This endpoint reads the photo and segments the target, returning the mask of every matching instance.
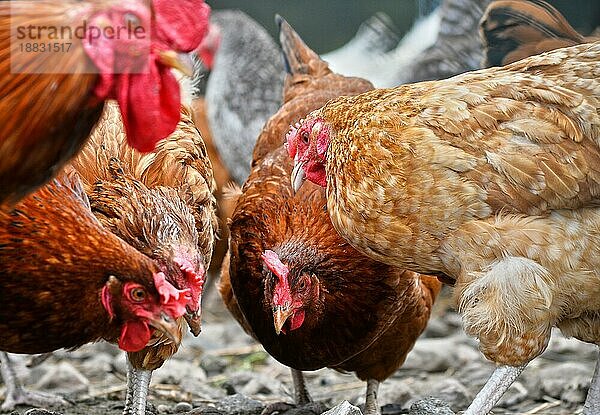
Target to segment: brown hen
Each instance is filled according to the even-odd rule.
[[[220,290],[227,306],[243,327],[260,342],[273,357],[291,368],[297,404],[306,404],[310,398],[304,386],[301,370],[314,370],[324,367],[355,372],[360,379],[367,381],[366,412],[371,415],[379,412],[376,396],[379,382],[385,380],[400,366],[427,323],[433,301],[441,285],[436,279],[382,264],[360,255],[337,235],[325,210],[325,192],[317,186],[308,186],[294,197],[289,180],[292,165],[282,145],[282,137],[289,123],[340,94],[354,94],[373,88],[369,82],[356,78],[348,78],[332,73],[325,62],[309,49],[286,22],[281,21],[280,38],[290,73],[285,82],[285,105],[268,122],[258,140],[254,153],[253,170],[240,195],[230,223],[230,255],[223,268]]]
[[[143,154],[127,146],[124,128],[116,104],[109,102],[97,127],[91,135],[88,143],[72,163],[81,175],[93,212],[104,226],[140,251],[156,261],[168,280],[178,288],[192,290],[185,317],[193,333],[198,336],[200,330],[200,301],[217,231],[215,208],[213,171],[202,138],[192,121],[189,112],[183,107],[180,121],[174,133],[159,142],[153,152]],[[144,414],[151,373],[178,350],[179,345],[164,337],[156,337],[143,351],[129,354],[128,389],[125,413]],[[183,318],[178,321],[182,330]]]
[[[117,342],[122,349],[132,352],[142,349],[151,338],[154,327],[174,342],[179,342],[182,336],[174,320],[184,314],[187,293],[180,292],[167,282],[155,263],[104,228],[93,215],[76,173],[70,172],[59,177],[26,198],[9,210],[0,212],[0,300],[3,304],[0,308],[0,350],[17,353],[43,353],[62,348],[76,348],[86,343],[101,340]],[[2,374],[7,385],[7,396],[2,408],[7,409],[22,402],[6,381],[15,377],[3,354]],[[33,392],[25,397],[39,398]],[[51,400],[52,396],[44,395],[41,399]]]
[[[467,333],[479,337],[481,352],[500,365],[465,414],[487,414],[527,363],[545,350],[553,326],[559,327],[565,335],[595,343],[600,342],[600,265],[598,258],[600,223],[600,75],[600,42],[561,49],[519,61],[505,67],[486,69],[445,80],[372,91],[361,95],[336,99],[310,114],[300,127],[291,130],[287,145],[296,162],[292,178],[296,189],[305,177],[327,188],[327,208],[336,230],[355,248],[377,260],[416,271],[442,274],[456,281],[455,294]],[[599,370],[595,372],[587,402],[585,414],[600,413]]]
[[[101,114],[105,98],[116,98],[125,120],[129,143],[139,150],[150,151],[157,141],[173,131],[179,119],[180,92],[169,67],[183,67],[175,52],[189,52],[198,46],[208,27],[209,7],[201,1],[178,1],[175,7],[166,0],[88,1],[39,1],[15,0],[0,2],[0,112],[0,204],[13,203],[48,180],[81,148]],[[57,33],[64,37],[56,40]]]

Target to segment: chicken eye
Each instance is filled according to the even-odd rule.
[[[146,294],[145,290],[139,287],[137,287],[130,290],[130,296],[132,300],[136,302],[140,302],[145,300]]]
[[[308,132],[305,131],[301,133],[301,138],[303,143],[307,145],[309,144],[309,136]]]
[[[298,283],[298,289],[299,291],[303,291],[306,290],[307,286],[307,283],[306,278],[301,278],[299,282]]]

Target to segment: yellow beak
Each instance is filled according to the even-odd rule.
[[[289,317],[293,314],[293,310],[288,305],[287,307],[283,306],[275,306],[273,313],[274,325],[277,336],[280,334],[283,326]]]
[[[159,318],[155,318],[149,319],[148,323],[154,328],[162,333],[177,345],[181,343],[182,337],[182,331],[176,321],[169,316],[163,312]]]
[[[303,167],[305,163],[300,161],[296,160],[291,175],[291,182],[293,194],[294,194],[301,188],[305,181],[306,177]]]
[[[174,68],[178,70],[189,77],[193,76],[194,70],[193,63],[189,54],[185,53],[178,53],[171,50],[159,52],[159,59],[162,64],[168,67]]]

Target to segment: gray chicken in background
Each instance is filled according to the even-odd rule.
[[[322,54],[321,58],[329,63],[330,69],[334,72],[341,73],[347,76],[352,76],[361,77],[369,79],[377,70],[382,69],[375,64],[382,59],[385,55],[396,47],[400,39],[397,33],[398,29],[394,25],[392,20],[386,13],[380,12],[372,16],[361,24],[355,36],[343,46],[328,53]]]
[[[206,85],[205,97],[207,116],[215,145],[223,162],[236,183],[241,184],[245,181],[249,173],[251,156],[255,142],[265,122],[278,110],[282,103],[282,91],[285,72],[279,47],[263,27],[243,12],[236,10],[214,10],[211,16],[211,23],[220,29],[221,40]]]
[[[421,81],[447,78],[464,72],[481,68],[483,57],[483,46],[479,31],[479,22],[484,12],[491,0],[442,0],[439,10],[441,21],[436,41],[433,45],[422,52],[408,65],[401,68],[397,68],[396,85]]]

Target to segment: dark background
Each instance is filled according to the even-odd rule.
[[[207,0],[213,9],[235,8],[244,11],[261,24],[277,39],[277,32],[274,22],[275,13],[281,14],[295,29],[311,48],[321,53],[335,49],[348,41],[355,33],[360,23],[378,11],[384,11],[392,18],[398,29],[398,33],[402,35],[409,29],[417,14],[418,9],[417,0],[226,0]],[[548,2],[559,9],[574,27],[586,35],[600,24],[600,0],[552,0]]]

